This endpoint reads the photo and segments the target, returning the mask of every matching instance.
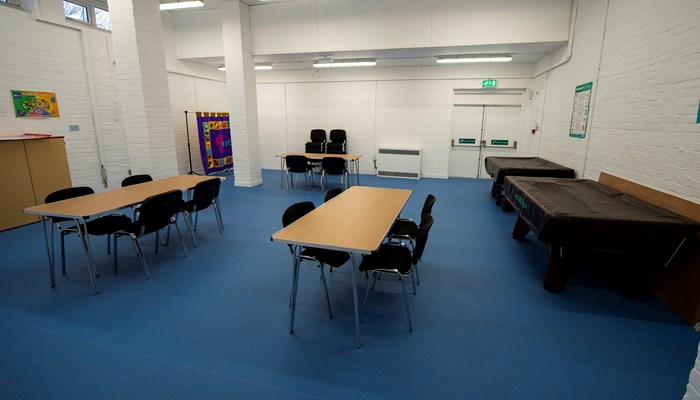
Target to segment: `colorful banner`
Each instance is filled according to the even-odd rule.
[[[39,92],[31,91],[11,90],[12,97],[15,110],[16,117],[25,117],[29,118],[44,117],[59,117],[60,115],[55,92]]]
[[[200,143],[200,150],[205,174],[216,172],[232,168],[233,164],[229,118],[229,113],[223,113],[196,112]]]

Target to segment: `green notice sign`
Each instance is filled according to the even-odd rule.
[[[490,141],[491,145],[502,146],[506,146],[509,144],[509,140],[508,140],[495,139]]]
[[[474,144],[476,143],[476,139],[472,138],[459,138],[458,144]]]
[[[482,80],[482,88],[487,88],[496,87],[496,85],[497,81],[494,79],[486,79]]]

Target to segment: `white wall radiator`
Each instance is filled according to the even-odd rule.
[[[416,179],[420,178],[421,160],[421,150],[411,149],[379,148],[377,156],[377,176],[384,177],[389,177],[412,178]]]

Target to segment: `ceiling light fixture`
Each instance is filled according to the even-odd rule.
[[[367,66],[375,66],[377,63],[375,59],[352,59],[334,60],[331,58],[322,58],[313,63],[314,68],[325,68],[344,67]]]
[[[225,65],[221,65],[216,68],[220,71],[226,71],[226,67]]]
[[[174,10],[200,7],[204,6],[204,2],[201,0],[194,0],[192,1],[188,0],[182,1],[178,0],[177,2],[163,3],[160,4],[160,11],[167,10]]]
[[[498,62],[508,62],[512,60],[512,55],[490,55],[458,55],[440,56],[436,57],[436,63],[475,63]]]
[[[255,70],[269,70],[273,69],[273,65],[269,63],[256,63],[255,66]]]

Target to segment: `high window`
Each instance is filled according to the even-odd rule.
[[[105,1],[95,0],[90,0],[70,1],[64,0],[63,3],[64,9],[64,13],[67,19],[89,25],[100,29],[111,30],[111,26],[110,15]]]

